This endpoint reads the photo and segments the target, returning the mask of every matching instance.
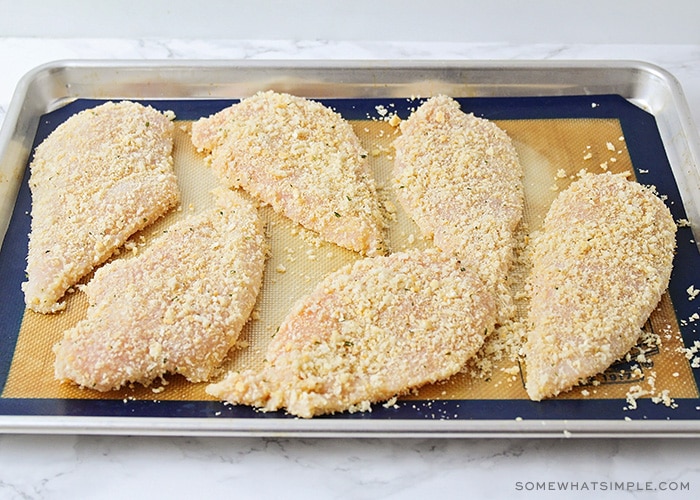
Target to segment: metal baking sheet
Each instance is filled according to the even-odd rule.
[[[0,251],[0,389],[0,432],[204,435],[370,436],[700,436],[699,372],[680,350],[693,347],[698,336],[695,326],[700,300],[689,300],[688,287],[700,284],[700,258],[695,236],[700,223],[700,159],[697,134],[680,86],[673,77],[658,67],[638,62],[393,62],[63,61],[39,67],[21,79],[0,132],[0,229],[4,243]],[[207,115],[243,97],[268,88],[323,101],[352,122],[369,147],[376,146],[375,163],[390,161],[386,112],[406,118],[422,97],[443,93],[459,99],[463,109],[496,121],[513,136],[524,163],[536,166],[546,147],[555,151],[566,138],[571,158],[543,162],[574,173],[579,164],[589,169],[629,169],[639,181],[656,185],[680,224],[674,275],[664,307],[672,314],[650,322],[649,329],[677,331],[676,343],[666,340],[666,353],[650,353],[651,364],[671,378],[684,379],[683,388],[672,382],[670,392],[628,402],[624,394],[639,381],[631,379],[629,366],[601,374],[597,385],[577,389],[577,394],[535,404],[521,397],[517,372],[470,385],[467,380],[463,396],[459,384],[431,387],[396,402],[393,406],[376,405],[371,412],[335,415],[307,420],[292,418],[282,412],[261,413],[186,394],[138,392],[96,397],[88,392],[56,392],[39,367],[24,362],[22,356],[32,356],[36,334],[26,334],[27,318],[18,285],[23,279],[30,201],[26,184],[27,166],[33,146],[72,113],[106,100],[127,99],[143,101],[158,108],[174,110],[185,133],[187,122]],[[547,174],[532,185],[530,197],[546,205],[560,187],[559,176]],[[304,277],[327,270],[309,262]],[[606,397],[589,397],[599,386]],[[559,135],[546,133],[556,123]]]

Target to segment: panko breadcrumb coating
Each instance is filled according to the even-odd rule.
[[[526,386],[529,397],[534,400],[552,397],[603,371],[629,351],[639,339],[642,327],[657,305],[669,282],[674,254],[676,226],[668,209],[652,190],[627,179],[624,174],[585,174],[559,195],[552,204],[540,232],[533,240],[532,298],[528,322],[530,329],[524,349],[526,360]]]
[[[346,411],[368,410],[372,402],[383,401],[422,385],[445,379],[458,372],[469,358],[477,352],[495,321],[495,299],[479,278],[456,259],[434,249],[428,249],[362,259],[327,276],[312,292],[293,307],[269,345],[263,369],[232,372],[222,381],[208,386],[207,393],[232,403],[251,405],[270,411],[285,408],[289,413],[303,417]]]
[[[129,259],[116,260],[99,269],[85,288],[90,304],[86,318],[64,333],[64,339],[54,346],[56,378],[100,391],[114,390],[133,381],[146,385],[169,372],[182,374],[192,382],[206,381],[217,372],[222,361],[236,341],[254,306],[262,281],[265,256],[267,250],[262,223],[252,202],[242,194],[221,188],[217,195],[217,206],[201,214],[179,221],[141,253]]]
[[[511,141],[506,133],[492,122],[461,111],[459,103],[450,97],[439,95],[429,99],[400,124],[401,136],[395,140],[394,182],[398,200],[426,236],[432,236],[435,246],[476,263],[483,279],[497,284],[503,281],[512,263],[515,242],[514,232],[523,215],[524,197],[522,182],[523,170]]]
[[[76,114],[57,127],[35,150],[29,183],[32,194],[32,218],[26,271],[28,280],[22,285],[28,309],[43,313],[57,312],[66,306],[59,302],[67,290],[97,266],[105,261],[133,234],[155,221],[178,203],[180,194],[173,168],[173,116],[133,102],[124,101],[117,103],[109,102]]]
[[[366,160],[366,154],[352,128],[339,114],[317,102],[286,94],[269,91],[261,92],[192,125],[192,141],[197,150],[210,152],[211,166],[221,182],[228,187],[241,187],[288,218],[317,233],[324,239],[345,248],[371,256],[385,253],[384,235],[385,224],[372,175]]]

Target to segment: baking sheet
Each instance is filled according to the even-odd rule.
[[[698,430],[697,374],[682,348],[692,346],[696,336],[693,317],[698,306],[688,299],[687,286],[697,281],[697,249],[690,225],[679,229],[679,248],[671,289],[645,329],[664,338],[661,346],[645,345],[646,360],[635,373],[628,362],[612,368],[590,383],[552,401],[532,404],[523,393],[521,368],[511,356],[490,360],[488,367],[474,367],[445,383],[429,386],[391,406],[377,405],[371,413],[333,416],[303,421],[279,413],[261,414],[248,408],[224,405],[209,398],[199,386],[174,377],[164,388],[138,388],[101,394],[53,382],[51,347],[64,329],[82,316],[86,304],[81,293],[72,294],[66,314],[49,317],[24,312],[16,284],[23,279],[29,204],[25,179],[19,186],[12,223],[3,244],[0,263],[3,280],[2,392],[0,414],[5,430],[206,434],[297,433],[319,435],[385,434],[390,435],[524,435],[572,432],[627,434],[637,432],[687,435]],[[463,110],[493,119],[512,136],[526,170],[527,228],[534,231],[553,198],[580,171],[631,171],[641,182],[655,184],[665,196],[677,220],[687,220],[695,208],[693,200],[682,200],[682,191],[692,192],[686,178],[678,179],[677,169],[695,172],[670,161],[680,152],[663,142],[663,121],[637,96],[607,95],[549,95],[547,86],[537,90],[544,95],[501,95],[481,97],[465,83],[456,83],[440,68],[427,83],[396,81],[394,87],[365,83],[358,97],[358,83],[330,85],[315,82],[316,73],[307,70],[306,79],[275,77],[272,82],[247,83],[237,98],[268,87],[322,100],[350,120],[370,155],[371,164],[380,183],[386,182],[391,163],[390,143],[396,131],[385,118],[395,113],[404,119],[420,102],[417,96],[446,91],[460,100]],[[351,253],[325,244],[267,210],[264,214],[274,250],[266,272],[266,287],[259,303],[257,319],[249,324],[242,340],[248,345],[233,352],[226,368],[255,365],[264,350],[264,344],[290,304],[311,288],[324,274],[357,257]],[[94,88],[76,97],[145,99],[157,108],[175,110],[178,121],[175,154],[183,195],[183,209],[160,222],[161,226],[206,206],[206,192],[215,182],[189,143],[188,123],[230,104],[233,100],[192,98],[192,89],[184,86],[179,99],[155,99],[137,92],[101,96]],[[101,102],[61,98],[42,109],[37,132],[26,132],[36,143],[75,111]],[[392,249],[428,244],[399,209],[391,230]],[[460,76],[465,82],[484,77],[483,69],[467,76],[460,67]],[[385,75],[385,70],[364,69],[368,76]],[[144,246],[157,225],[137,240]],[[521,74],[530,79],[542,71],[533,68]],[[26,157],[15,169],[25,175]],[[643,398],[627,400],[626,396],[637,391]]]

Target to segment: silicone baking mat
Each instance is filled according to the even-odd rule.
[[[685,214],[653,116],[616,95],[501,98],[458,98],[463,110],[493,120],[511,135],[525,170],[526,212],[520,235],[525,242],[529,232],[537,230],[553,198],[584,170],[592,172],[628,172],[641,183],[655,185],[679,223],[678,246],[671,286],[646,325],[642,341],[628,356],[585,384],[554,399],[536,404],[528,400],[523,387],[523,372],[517,354],[526,302],[521,290],[528,271],[526,258],[519,261],[512,273],[519,316],[493,334],[477,360],[446,382],[427,386],[388,405],[376,405],[371,412],[335,415],[327,418],[411,419],[416,418],[451,419],[660,419],[673,418],[694,419],[700,416],[694,355],[699,298],[693,301],[700,260],[690,228],[684,226]],[[284,412],[262,414],[248,407],[222,404],[204,393],[205,384],[192,384],[177,376],[169,376],[149,387],[135,386],[103,394],[54,381],[52,348],[64,331],[83,317],[88,303],[78,290],[67,297],[67,310],[57,315],[41,315],[25,310],[21,292],[30,220],[31,200],[25,176],[0,256],[2,323],[0,327],[0,414],[48,415],[285,418]],[[327,273],[360,256],[321,241],[313,234],[265,208],[261,209],[272,249],[266,268],[264,285],[253,316],[221,371],[258,366],[263,359],[266,345],[291,305],[310,290]],[[350,121],[364,146],[380,188],[380,196],[390,214],[389,243],[393,251],[429,245],[395,200],[391,187],[392,141],[399,132],[394,115],[404,120],[422,101],[417,97],[382,99],[322,99]],[[224,100],[155,100],[142,102],[176,114],[175,167],[182,192],[182,206],[131,239],[133,248],[141,248],[176,220],[207,208],[211,202],[209,192],[217,184],[202,155],[196,152],[188,139],[191,122],[236,102]],[[103,102],[80,99],[41,117],[35,145],[72,114]],[[128,258],[131,252],[125,250],[114,258]]]

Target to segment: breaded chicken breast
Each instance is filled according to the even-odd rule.
[[[36,148],[31,165],[30,187],[32,194],[32,219],[26,270],[27,280],[23,286],[27,307],[37,312],[49,313],[61,310],[66,306],[59,302],[67,290],[105,260],[133,234],[162,216],[178,203],[180,194],[173,170],[173,117],[137,103],[124,101],[117,103],[109,102],[74,115],[60,125]]]
[[[504,279],[513,259],[514,231],[522,218],[524,203],[522,180],[523,170],[514,147],[506,132],[490,121],[462,112],[458,102],[443,94],[427,100],[400,125],[401,134],[395,141],[394,182],[398,200],[409,215],[417,224],[424,235],[433,237],[435,246],[479,264],[480,275],[489,282],[497,283]]]
[[[254,306],[262,281],[266,247],[262,223],[252,202],[242,194],[221,188],[217,195],[217,206],[201,214],[179,221],[141,253],[131,258],[116,260],[99,269],[85,288],[90,304],[86,318],[64,333],[64,339],[54,346],[56,379],[107,392],[135,381],[145,385],[167,373],[180,373],[193,383],[208,380],[219,368],[222,361],[236,341]]]
[[[366,154],[352,128],[339,114],[317,102],[294,96],[267,91],[259,93],[213,115],[196,121],[192,127],[192,141],[197,150],[210,152],[211,166],[221,182],[228,187],[241,187],[288,218],[317,233],[324,239],[345,248],[368,255],[383,254],[385,223],[376,192],[375,183],[366,161]]]
[[[524,349],[527,370],[526,385],[528,395],[533,401],[552,397],[603,371],[632,348],[639,339],[642,327],[657,305],[669,282],[674,254],[676,226],[668,209],[653,191],[618,174],[585,174],[556,198],[550,208],[541,231],[533,241],[532,297],[528,323],[530,327]]]
[[[372,402],[383,401],[425,384],[445,379],[458,372],[469,358],[477,352],[495,321],[495,299],[479,278],[456,259],[434,249],[428,249],[363,259],[327,276],[310,294],[295,305],[281,325],[268,348],[263,369],[229,373],[222,381],[207,386],[209,394],[232,403],[251,405],[270,411],[285,408],[289,413],[304,417],[343,411],[367,410]]]

